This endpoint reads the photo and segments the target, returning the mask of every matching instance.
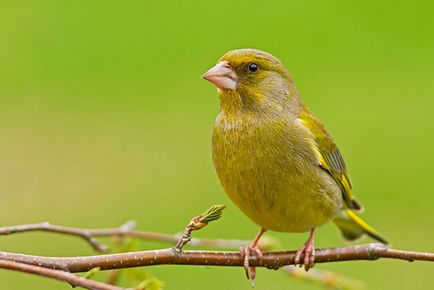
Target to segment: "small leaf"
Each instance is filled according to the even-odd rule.
[[[208,223],[212,221],[217,220],[221,217],[223,209],[225,209],[226,206],[223,204],[219,204],[221,205],[215,205],[211,207],[205,212],[202,214],[199,220],[200,223]]]

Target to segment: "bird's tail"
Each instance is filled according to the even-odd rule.
[[[380,242],[384,244],[388,244],[388,241],[377,231],[356,214],[352,211],[348,209],[349,210],[343,210],[341,214],[334,218],[333,222],[336,224],[341,231],[344,237],[348,240],[354,240],[361,237],[365,234]]]

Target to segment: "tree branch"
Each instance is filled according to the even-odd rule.
[[[145,240],[150,240],[170,243],[171,244],[177,244],[182,236],[181,234],[167,234],[133,230],[135,223],[134,221],[130,221],[117,228],[93,229],[89,229],[54,225],[47,222],[10,226],[4,227],[0,227],[0,235],[9,235],[17,233],[22,233],[34,231],[42,231],[76,236],[82,238],[92,246],[92,248],[99,252],[104,252],[108,250],[108,247],[95,239],[97,237],[110,237],[114,236],[125,237],[132,237]],[[193,238],[187,243],[191,246],[200,247],[213,247],[230,249],[237,248],[247,245],[250,242],[246,240],[228,239],[204,239]],[[260,248],[267,248],[268,246],[266,242],[260,244]]]
[[[133,225],[130,222],[118,228],[106,229],[83,229],[63,226],[53,225],[47,222],[42,223],[30,224],[2,227],[0,229],[0,235],[8,235],[18,233],[28,232],[35,231],[41,231],[59,233],[68,235],[77,236],[82,238],[90,244],[96,251],[103,252],[107,251],[109,248],[98,241],[93,237],[99,236],[110,235],[112,236],[117,235],[122,235],[123,232],[128,232]]]
[[[5,269],[21,272],[28,273],[40,276],[51,278],[58,280],[67,282],[74,287],[78,286],[81,287],[92,290],[123,290],[126,288],[122,288],[108,284],[80,277],[74,274],[59,270],[51,269],[39,266],[21,263],[13,261],[0,260],[0,268]]]
[[[172,249],[163,249],[161,250],[156,250],[92,256],[71,257],[65,258],[36,256],[5,252],[0,252],[0,260],[11,261],[53,269],[71,272],[84,272],[96,267],[105,270],[166,264],[179,265],[233,266],[243,266],[243,258],[240,252],[210,251],[184,251],[179,253]],[[382,258],[386,258],[413,261],[434,261],[434,253],[430,253],[407,251],[391,249],[381,244],[367,244],[361,245],[336,248],[316,249],[316,263],[324,263],[357,260],[376,260]],[[294,265],[295,251],[281,251],[279,252],[265,252],[260,260],[254,256],[250,258],[250,265],[257,267],[264,267],[272,269],[277,269],[286,265]]]
[[[134,267],[168,264],[177,265],[232,266],[243,266],[244,258],[239,252],[221,251],[182,251],[182,247],[188,243],[194,246],[211,246],[227,248],[238,248],[246,245],[249,241],[235,240],[218,240],[192,239],[191,233],[204,227],[210,222],[220,218],[224,205],[216,205],[190,220],[182,235],[170,235],[137,231],[133,230],[135,222],[129,222],[117,228],[99,229],[86,229],[60,226],[47,223],[31,224],[6,227],[0,227],[0,235],[33,231],[45,231],[81,237],[89,243],[95,249],[99,251],[106,251],[107,247],[95,239],[95,237],[109,236],[118,237],[128,236],[143,239],[163,241],[177,244],[174,248],[149,251],[131,252],[106,255],[73,257],[47,257],[5,252],[0,252],[0,268],[15,270],[53,278],[69,282],[73,285],[84,287],[89,289],[108,290],[117,290],[122,288],[76,276],[72,272],[85,272],[97,268],[101,270],[113,270]],[[367,244],[365,245],[320,249],[316,250],[316,263],[322,263],[355,260],[375,260],[381,258],[387,258],[411,261],[419,260],[424,261],[434,261],[434,253],[415,252],[391,249],[381,244]],[[293,276],[305,278],[307,274],[302,275],[285,266],[294,264],[295,251],[282,251],[278,252],[265,252],[260,260],[255,256],[250,257],[250,266],[263,267],[274,269],[283,268]],[[316,272],[306,278],[328,285],[336,284],[336,277],[332,279],[330,274],[322,271]],[[264,244],[260,245],[263,250],[269,248],[274,243],[266,240]]]

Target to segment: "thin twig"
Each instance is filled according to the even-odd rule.
[[[191,241],[192,238],[191,235],[193,231],[199,230],[208,225],[209,222],[217,220],[221,217],[222,212],[226,205],[214,205],[206,211],[199,215],[192,218],[189,223],[186,227],[183,234],[179,239],[174,249],[178,254],[186,244]]]
[[[86,241],[97,251],[104,252],[109,248],[98,241],[93,237],[99,236],[107,231],[111,235],[121,234],[124,231],[128,231],[129,227],[122,226],[118,228],[112,229],[83,229],[63,226],[53,225],[47,222],[42,223],[30,224],[11,226],[5,227],[0,228],[0,235],[8,235],[18,233],[28,232],[33,231],[42,231],[58,233],[76,236],[83,238]]]
[[[109,248],[95,239],[97,237],[119,236],[132,237],[145,240],[150,240],[170,243],[171,244],[176,244],[180,239],[183,236],[179,234],[167,234],[133,230],[135,223],[130,221],[117,228],[93,229],[88,229],[55,225],[45,222],[41,223],[18,225],[14,226],[0,227],[0,235],[9,235],[17,233],[22,233],[34,231],[42,231],[69,235],[81,237],[86,241],[96,250],[100,252],[104,252]],[[191,238],[188,244],[195,247],[213,247],[229,249],[237,249],[250,243],[246,240],[228,239],[205,239]],[[263,244],[260,248],[267,248],[268,244]]]
[[[52,269],[57,269],[72,272],[84,272],[96,267],[105,270],[166,264],[179,265],[231,266],[243,266],[243,258],[240,252],[210,251],[184,251],[180,253],[176,253],[173,249],[164,249],[160,250],[156,250],[92,256],[72,257],[65,258],[36,256],[5,252],[0,252],[0,259],[5,260],[40,266]],[[334,248],[316,249],[316,263],[322,263],[357,260],[376,260],[382,258],[386,258],[413,261],[434,261],[434,253],[418,252],[391,249],[381,244],[367,244],[362,245]],[[277,269],[286,265],[293,265],[294,261],[295,251],[282,251],[278,252],[267,252],[263,253],[263,257],[259,260],[254,255],[250,259],[250,265],[256,267],[264,267],[272,269]]]
[[[95,290],[123,290],[126,288],[122,288],[104,283],[80,277],[74,274],[59,270],[45,268],[40,266],[21,263],[13,261],[0,260],[0,268],[5,269],[37,275],[46,277],[58,280],[67,282],[74,287],[78,286],[86,289]]]

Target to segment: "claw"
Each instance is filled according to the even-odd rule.
[[[251,251],[249,246],[245,246],[247,247],[242,247],[240,250],[241,254],[244,258],[243,266],[245,270],[245,272],[247,279],[250,279],[249,262],[250,253]]]
[[[259,261],[263,256],[262,252],[257,245],[260,238],[265,231],[265,229],[261,229],[258,233],[254,240],[247,246],[240,249],[241,254],[244,258],[243,262],[243,266],[245,270],[246,276],[251,282],[252,283],[252,287],[253,289],[255,285],[254,282],[256,275],[256,267],[250,267],[249,263],[249,259],[252,253],[254,253]]]
[[[306,271],[309,271],[314,265],[315,258],[314,237],[314,229],[312,229],[309,238],[303,246],[297,250],[294,259],[294,263],[295,265],[299,265],[300,267],[304,266]],[[303,255],[303,261],[301,264],[301,258]]]
[[[247,279],[252,280],[252,285],[254,286],[253,282],[256,276],[256,267],[250,267],[249,263],[249,259],[253,253],[257,258],[259,260],[263,257],[263,253],[262,252],[257,246],[251,244],[247,246],[240,249],[241,253],[244,258],[243,267],[244,267]]]

